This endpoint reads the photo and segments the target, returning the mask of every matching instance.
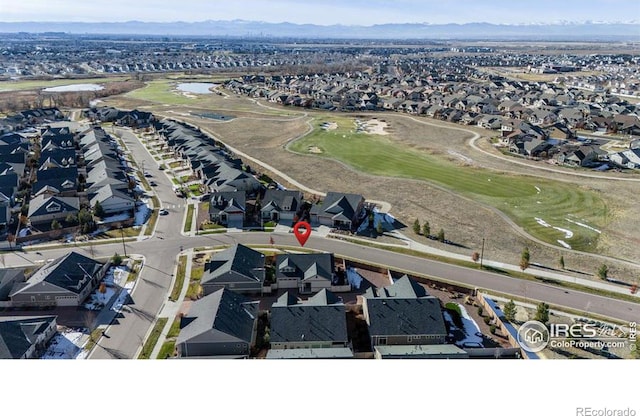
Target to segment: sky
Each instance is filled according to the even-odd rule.
[[[181,21],[194,22],[209,20],[249,20],[275,23],[284,22],[326,25],[337,24],[366,26],[387,23],[430,23],[434,24],[484,22],[500,24],[541,23],[553,23],[563,21],[575,21],[640,22],[640,1],[634,0],[457,0],[271,0],[182,0],[178,1],[122,0],[0,0],[0,22],[39,21],[123,22],[133,20],[155,22]]]

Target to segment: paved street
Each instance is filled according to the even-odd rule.
[[[174,195],[171,182],[164,172],[157,169],[157,163],[130,132],[122,129],[122,137],[136,161],[145,162],[145,170],[150,173],[158,184],[154,189],[164,207],[168,207],[169,215],[159,217],[154,235],[139,241],[126,243],[127,254],[137,253],[145,257],[145,264],[132,295],[133,303],[123,310],[122,314],[107,331],[108,337],[102,337],[90,357],[96,359],[119,358],[135,358],[154,322],[155,318],[163,307],[171,287],[179,250],[205,246],[229,245],[235,243],[268,245],[271,236],[275,244],[299,247],[294,235],[287,233],[266,233],[256,232],[204,235],[192,237],[181,235],[184,209],[178,207],[186,202]],[[532,301],[541,301],[620,319],[624,321],[638,320],[640,316],[640,305],[537,283],[520,280],[500,275],[400,254],[338,240],[312,236],[304,247],[333,252],[337,255],[360,259],[410,273],[418,273],[523,297]],[[38,261],[55,258],[69,251],[71,246],[40,252],[16,252],[5,254],[4,261],[8,267],[32,264]],[[122,252],[122,243],[118,241],[111,244],[93,246],[95,256],[112,256],[114,252]],[[77,247],[78,252],[89,255],[89,247]]]

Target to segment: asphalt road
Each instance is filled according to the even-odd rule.
[[[216,234],[206,236],[188,237],[177,234],[170,238],[160,239],[158,235],[144,241],[127,243],[127,252],[146,256],[146,262],[132,296],[133,302],[108,331],[109,338],[102,338],[90,358],[134,358],[161,307],[167,298],[180,246],[185,249],[205,246],[228,245],[236,243],[249,244],[268,244],[271,235],[277,245],[299,246],[292,234],[252,233]],[[491,273],[361,246],[339,240],[319,238],[312,236],[304,247],[333,252],[338,255],[358,258],[364,261],[385,265],[390,268],[419,273],[518,296],[525,297],[530,300],[542,301],[578,310],[586,311],[627,321],[637,321],[640,317],[640,305],[571,290],[566,290],[539,283],[524,281]],[[122,248],[121,243],[93,247],[97,256],[109,256]],[[160,218],[161,228],[180,224],[173,215]],[[45,253],[46,258],[54,258],[65,253],[69,249],[55,249]],[[43,257],[33,253],[21,253],[25,257],[35,260]],[[87,254],[89,248],[78,248]]]
[[[299,246],[293,234],[262,233],[256,232],[218,234],[190,237],[181,235],[182,221],[185,210],[181,206],[186,202],[174,195],[171,182],[157,167],[157,163],[130,132],[123,131],[123,139],[137,161],[145,160],[145,170],[151,173],[158,184],[154,189],[161,201],[163,207],[169,207],[169,215],[159,217],[155,234],[146,240],[126,243],[127,254],[137,253],[145,256],[146,261],[132,296],[133,301],[114,322],[107,332],[109,337],[102,337],[90,357],[94,359],[133,358],[141,345],[152,325],[154,318],[160,311],[169,293],[180,247],[186,249],[205,246],[228,245],[236,243],[249,244],[268,244],[271,235],[277,245]],[[396,269],[428,275],[526,298],[615,318],[625,321],[638,321],[640,317],[640,305],[599,296],[511,278],[500,275],[358,245],[338,240],[312,236],[304,247],[333,252],[338,255],[355,258]],[[58,257],[68,252],[70,247],[39,252],[6,253],[4,260],[8,267],[27,264]],[[110,257],[116,252],[122,253],[122,243],[117,243],[93,246],[95,256]],[[89,256],[89,247],[79,247],[75,249]]]

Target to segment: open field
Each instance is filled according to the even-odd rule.
[[[354,118],[367,117],[359,113],[353,116],[315,111],[306,112],[293,108],[276,106],[242,97],[207,94],[205,101],[189,99],[189,106],[160,104],[127,96],[116,96],[105,99],[105,104],[130,108],[142,107],[159,115],[183,120],[197,125],[220,140],[283,171],[313,189],[363,193],[368,199],[386,200],[392,203],[392,214],[407,225],[417,218],[430,221],[432,229],[444,228],[447,238],[461,245],[442,247],[447,250],[470,255],[474,251],[479,251],[482,238],[486,240],[485,255],[495,260],[516,263],[524,246],[529,246],[533,262],[555,266],[560,255],[564,256],[568,268],[578,270],[586,276],[593,276],[600,261],[573,250],[564,250],[556,240],[567,235],[563,232],[536,222],[534,215],[554,227],[573,230],[575,241],[567,240],[572,246],[592,246],[587,248],[605,255],[638,261],[638,224],[633,215],[634,183],[616,183],[606,180],[586,180],[552,172],[541,173],[533,167],[513,165],[477,152],[468,145],[470,133],[452,129],[458,126],[429,119],[386,112],[368,116],[386,120],[388,136],[366,136],[382,144],[401,143],[395,151],[414,153],[411,157],[423,164],[425,160],[435,163],[440,169],[466,167],[475,172],[482,166],[485,180],[495,178],[502,186],[494,190],[502,196],[492,196],[492,188],[483,182],[482,194],[461,195],[433,182],[378,176],[358,170],[341,161],[328,158],[326,153],[313,154],[302,146],[303,154],[284,152],[283,146],[310,131],[308,121],[317,126],[323,119],[340,118],[347,120],[347,133],[355,128]],[[507,223],[501,215],[486,204],[500,204],[504,212],[534,202],[522,216],[525,226],[538,228],[538,233],[553,241],[557,249],[532,242]],[[586,215],[575,221],[599,230],[601,234],[579,225],[568,222],[559,209],[554,215],[563,220],[558,224],[546,216],[539,216],[540,206],[536,202],[543,197],[548,207],[558,202],[570,208],[583,201]],[[627,281],[637,274],[637,270],[611,260],[609,274]],[[233,115],[236,119],[224,122],[193,116],[201,112],[212,112]],[[514,176],[523,190],[512,191],[503,181]],[[253,167],[289,186],[286,181],[258,166]],[[481,134],[491,133],[483,129],[469,128]],[[367,148],[368,157],[381,154]],[[594,217],[602,218],[588,223],[580,220]],[[424,243],[440,247],[439,243],[424,239]],[[590,213],[593,202],[600,212]],[[568,188],[571,194],[566,196],[561,193]],[[440,179],[446,181],[445,169]],[[479,143],[491,149],[482,139]],[[170,82],[163,87],[171,90]],[[422,171],[417,165],[412,171]],[[390,164],[383,169],[394,169]],[[315,136],[317,132],[302,139]]]
[[[546,242],[559,245],[558,240],[570,239],[572,249],[592,252],[600,233],[585,227],[566,221],[567,217],[577,218],[593,228],[600,227],[606,223],[607,210],[603,200],[595,193],[567,184],[521,175],[503,174],[467,165],[464,160],[458,164],[449,162],[440,157],[417,151],[401,145],[392,139],[382,136],[353,132],[353,117],[322,117],[313,123],[317,126],[312,133],[290,145],[289,149],[301,153],[307,153],[336,159],[360,171],[375,175],[407,178],[428,181],[494,206],[507,214],[528,232]],[[329,121],[339,126],[333,130],[323,130],[319,125]]]

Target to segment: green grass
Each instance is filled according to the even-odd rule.
[[[166,359],[173,356],[175,349],[176,341],[174,340],[170,340],[172,341],[166,341],[162,346],[158,354],[157,360],[158,359]]]
[[[105,330],[104,328],[95,328],[91,333],[87,342],[84,347],[84,349],[90,351],[94,348],[96,344],[103,334]]]
[[[175,282],[171,293],[169,299],[174,302],[178,300],[184,283],[186,268],[187,256],[180,256],[179,258]]]
[[[150,101],[161,104],[186,105],[191,105],[198,104],[203,98],[199,95],[195,96],[195,98],[189,98],[177,92],[171,91],[174,87],[175,83],[167,80],[155,80],[148,83],[146,87],[125,94],[126,97],[136,99]]]
[[[148,338],[144,344],[142,349],[137,359],[149,359],[152,352],[160,336],[163,329],[167,323],[168,318],[158,318],[153,328],[151,333]]]
[[[184,228],[184,232],[188,232],[192,230],[191,229],[193,221],[193,216],[195,208],[196,207],[192,204],[188,204],[185,223]]]
[[[142,262],[142,260],[135,260],[132,266],[127,278],[127,282],[133,282],[137,279],[138,275]]]
[[[158,208],[154,208],[148,221],[147,224],[144,235],[147,236],[152,235],[153,232],[159,215],[159,210]]]
[[[291,144],[289,149],[297,153],[312,154],[308,149],[313,146],[323,151],[315,156],[336,159],[360,171],[373,175],[417,179],[433,183],[499,209],[532,235],[546,242],[559,246],[558,240],[565,240],[574,250],[593,251],[600,233],[568,221],[580,222],[596,229],[604,227],[609,219],[607,206],[603,198],[595,192],[570,184],[529,176],[501,173],[469,166],[462,166],[402,145],[383,136],[355,133],[353,119],[345,117],[321,117],[316,120],[316,129],[310,134]],[[336,121],[339,127],[335,130],[325,131],[318,126],[325,121]],[[552,227],[570,230],[573,234],[573,238],[566,238],[565,233]],[[536,217],[551,225],[546,227],[537,222]]]
[[[186,298],[194,299],[198,298],[201,292],[201,288],[200,283],[202,277],[204,273],[204,269],[203,265],[198,267],[192,267],[190,281],[188,289],[187,288]]]
[[[173,321],[173,322],[167,334],[167,338],[177,338],[179,334],[181,321],[179,317]]]
[[[139,235],[140,231],[139,229],[135,229],[132,227],[126,227],[128,228],[118,229],[114,229],[106,231],[104,234],[111,238],[123,238],[121,237],[127,238],[136,237]]]

